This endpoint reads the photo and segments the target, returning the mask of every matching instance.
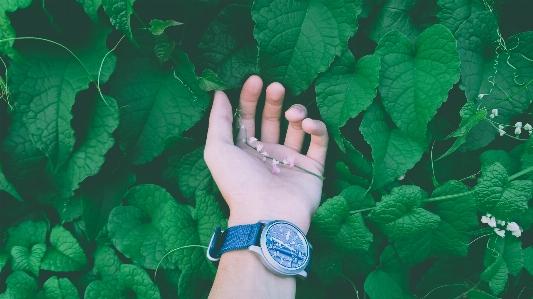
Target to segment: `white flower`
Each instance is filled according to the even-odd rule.
[[[399,177],[398,180],[403,180],[405,177],[405,175],[403,175]]]
[[[515,132],[515,134],[519,135],[521,132],[521,131],[520,127],[516,127]]]
[[[515,125],[515,127],[520,128],[522,128],[522,122],[517,122]]]
[[[498,116],[498,109],[492,109],[491,113],[492,111],[492,115],[497,116]]]
[[[505,230],[497,229],[499,228],[494,228],[495,233],[500,236],[503,237],[505,237]]]
[[[263,147],[263,144],[259,142],[257,142],[256,149],[259,153],[262,149]]]
[[[506,229],[512,233],[515,237],[520,237],[521,235],[522,229],[514,222],[509,222],[507,225]]]
[[[505,221],[501,220],[497,220],[498,225],[504,226],[505,225]]]
[[[524,130],[531,131],[533,128],[529,123],[525,123],[527,124],[523,126]]]
[[[250,137],[248,140],[248,143],[253,145],[257,140],[258,142],[258,139],[254,137]]]
[[[272,162],[273,166],[274,165],[280,164],[278,163],[280,162],[275,159],[273,159]]]
[[[498,128],[498,129],[500,136],[506,135],[505,134],[504,127],[503,125],[499,125]]]
[[[496,221],[495,217],[491,216],[490,214],[486,214],[486,215],[481,217],[481,222],[484,223],[485,223],[492,227],[496,227]]]
[[[494,118],[496,116],[493,114],[488,115],[491,117],[489,118]]]

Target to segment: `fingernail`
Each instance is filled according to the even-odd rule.
[[[302,112],[303,111],[301,107],[297,104],[293,104],[289,109],[293,109],[293,108],[299,111],[300,112]]]

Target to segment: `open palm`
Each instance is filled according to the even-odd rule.
[[[322,180],[316,176],[294,167],[281,163],[275,166],[280,169],[279,173],[273,173],[273,159],[261,160],[265,156],[250,146],[256,147],[261,144],[261,152],[267,151],[268,157],[281,161],[294,156],[294,164],[318,175],[322,175],[328,143],[328,137],[325,125],[319,121],[306,119],[306,108],[300,105],[293,106],[285,113],[289,126],[284,144],[279,144],[281,112],[285,90],[280,83],[271,83],[266,90],[266,100],[262,117],[261,132],[262,140],[247,144],[242,141],[255,136],[255,123],[256,107],[263,85],[259,76],[251,76],[245,83],[241,92],[239,107],[242,119],[238,120],[240,129],[236,146],[233,141],[232,130],[233,117],[231,105],[226,95],[220,91],[216,91],[210,118],[204,158],[222,194],[230,208],[229,226],[254,223],[260,220],[288,220],[307,232],[310,220],[319,205],[322,186]],[[311,134],[311,143],[306,156],[300,153],[305,133]]]

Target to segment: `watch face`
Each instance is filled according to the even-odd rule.
[[[266,247],[273,260],[281,266],[287,269],[294,269],[302,267],[308,259],[308,246],[306,241],[300,231],[289,225],[282,223],[276,223],[268,228],[266,232]]]

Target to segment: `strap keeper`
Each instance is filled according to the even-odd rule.
[[[213,262],[218,262],[220,259],[220,250],[226,238],[226,231],[228,230],[223,231],[222,232],[221,227],[216,227],[211,239],[209,245],[207,252],[207,258]]]

